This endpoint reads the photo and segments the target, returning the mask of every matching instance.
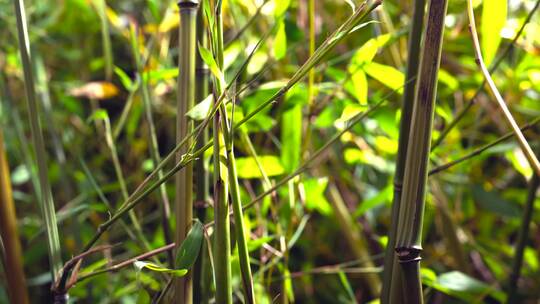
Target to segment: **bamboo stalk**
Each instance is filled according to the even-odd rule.
[[[231,267],[230,262],[230,230],[229,209],[227,197],[227,184],[223,181],[222,176],[221,159],[222,155],[220,153],[221,147],[220,140],[220,113],[215,113],[213,125],[214,147],[213,155],[214,169],[214,219],[215,223],[214,250],[215,267],[216,303],[221,303],[228,304],[232,303]]]
[[[196,19],[199,2],[196,0],[180,0],[178,4],[180,12],[179,43],[179,61],[178,65],[179,71],[177,113],[177,143],[181,142],[193,131],[193,126],[186,114],[194,105],[196,37]],[[182,244],[188,233],[192,224],[193,214],[193,199],[192,195],[193,187],[193,168],[190,162],[183,170],[177,173],[176,178],[175,215],[176,213],[176,231],[175,240],[178,245]],[[191,304],[193,300],[192,273],[190,272],[185,277],[175,278],[175,303]],[[187,147],[179,150],[176,158],[177,162],[181,161],[183,156],[187,151]],[[189,139],[186,144],[189,146],[191,142]]]
[[[210,202],[209,191],[209,176],[208,172],[205,168],[205,157],[203,155],[195,161],[195,179],[196,183],[195,194],[195,202],[194,206],[196,210],[196,216],[203,224],[206,219],[206,209]],[[209,287],[205,279],[207,276],[204,275],[207,256],[202,253],[198,258],[194,266],[193,273],[193,297],[194,303],[206,303],[208,297]],[[195,99],[198,103],[208,96],[209,90],[209,70],[197,51],[196,58],[196,63],[195,74],[197,86],[196,85]],[[197,42],[204,47],[208,47],[208,42],[203,10],[203,5],[201,3],[197,17]],[[204,128],[199,140],[197,142],[196,149],[200,149],[208,139],[208,130]],[[202,122],[197,125],[202,125]]]
[[[13,0],[17,24],[19,48],[23,66],[27,104],[30,117],[31,135],[37,160],[41,201],[40,204],[43,218],[46,226],[48,250],[51,276],[55,279],[59,276],[59,271],[62,264],[61,251],[54,203],[48,177],[47,158],[44,144],[43,135],[38,113],[39,106],[36,100],[35,85],[34,76],[32,72],[31,55],[24,4],[23,0]]]
[[[391,212],[390,230],[388,236],[388,241],[385,254],[382,289],[381,294],[381,304],[388,304],[393,294],[394,299],[401,298],[401,275],[394,249],[395,247],[399,212],[400,208],[406,157],[408,148],[411,119],[420,58],[420,47],[423,29],[425,6],[425,0],[415,0],[413,12],[411,29],[409,39],[406,78],[408,81],[405,85],[402,103],[398,145],[398,149],[394,179],[394,187],[393,202]]]
[[[223,112],[224,122],[223,126],[228,126],[224,133],[227,157],[227,164],[230,188],[230,194],[233,208],[233,212],[235,224],[236,239],[238,247],[238,251],[240,266],[245,298],[246,303],[252,304],[255,303],[252,275],[250,266],[245,227],[240,196],[240,191],[233,148],[233,134],[226,115],[226,112]]]
[[[523,154],[525,155],[530,166],[536,173],[536,175],[540,175],[540,163],[533,152],[508,108],[504,100],[498,90],[483,60],[481,49],[476,29],[473,7],[472,0],[467,0],[467,10],[469,18],[469,27],[472,37],[476,57],[476,61],[482,73],[491,92],[495,98],[499,107],[508,123],[511,127],[517,139]]]
[[[403,275],[403,293],[406,303],[423,303],[422,289],[419,270],[420,256],[422,250],[421,242],[423,218],[428,170],[428,164],[437,86],[437,79],[440,62],[444,27],[444,21],[447,5],[447,0],[431,0],[429,5],[423,51],[421,55],[421,61],[411,121],[411,125],[406,156],[402,196],[399,211],[396,245],[396,251]]]
[[[9,169],[4,144],[2,129],[0,127],[0,239],[3,245],[5,262],[4,267],[7,279],[7,292],[11,303],[19,303],[24,304],[29,303],[22,258],[22,254],[17,227],[17,223],[16,212],[12,196],[12,190]]]
[[[529,229],[531,223],[534,210],[534,205],[536,197],[536,194],[540,185],[540,179],[538,175],[534,174],[529,184],[529,190],[521,222],[514,258],[512,264],[512,270],[509,278],[508,295],[508,303],[520,303],[517,284],[519,279],[523,262],[523,256],[526,245],[528,239]]]

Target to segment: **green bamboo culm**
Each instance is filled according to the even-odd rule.
[[[238,254],[244,293],[244,299],[246,303],[251,304],[255,303],[253,283],[248,249],[241,201],[240,196],[240,191],[233,147],[234,136],[234,129],[230,120],[228,119],[225,104],[221,104],[220,110],[221,124],[226,151],[227,172],[230,194],[233,210],[236,241],[238,248]],[[216,7],[216,54],[218,67],[223,71],[224,67],[223,21],[222,19],[221,0]],[[219,81],[215,81],[215,86],[217,95],[221,95],[224,89],[220,85]],[[234,99],[232,102],[234,107]]]
[[[394,249],[395,249],[398,219],[400,207],[406,156],[407,152],[412,112],[414,102],[420,56],[420,47],[424,23],[425,7],[425,0],[415,0],[414,4],[411,29],[409,34],[408,57],[406,75],[407,80],[404,90],[401,109],[401,116],[396,167],[394,178],[394,189],[390,228],[385,255],[383,275],[383,282],[381,294],[381,304],[395,303],[391,299],[390,295],[394,295],[395,299],[401,298],[401,275]]]
[[[521,301],[518,291],[517,283],[520,276],[523,260],[524,251],[528,238],[529,230],[534,208],[534,204],[536,199],[536,194],[540,185],[540,179],[538,175],[534,174],[529,184],[529,190],[522,219],[512,265],[512,269],[509,280],[508,291],[508,298],[507,303],[520,303]]]
[[[28,294],[26,288],[26,282],[23,265],[21,247],[17,227],[17,219],[12,194],[12,190],[7,157],[4,147],[4,142],[2,128],[0,128],[0,240],[5,250],[2,260],[7,280],[7,292],[11,303],[16,303],[25,304],[29,303]]]
[[[205,167],[205,157],[203,155],[195,161],[195,204],[196,216],[200,221],[204,223],[206,219],[206,209],[209,204],[209,174]],[[209,291],[207,277],[207,255],[201,254],[197,259],[193,271],[193,299],[194,303],[206,303],[208,298],[207,294]],[[201,102],[209,95],[209,70],[198,52],[196,52],[196,63],[195,74],[197,86],[196,87],[195,98],[196,102]],[[198,44],[206,48],[208,44],[207,33],[204,19],[203,4],[200,4],[197,18],[197,27],[196,32]],[[196,145],[196,150],[199,150],[208,140],[208,129],[204,127]],[[201,121],[198,126],[202,125]]]
[[[214,177],[214,207],[215,229],[215,244],[214,248],[215,268],[216,303],[221,303],[228,304],[232,303],[231,261],[230,254],[231,250],[229,209],[228,196],[228,189],[229,185],[226,177],[228,174],[226,167],[222,166],[222,162],[226,165],[227,161],[227,155],[222,152],[222,145],[223,137],[220,131],[222,124],[222,118],[223,111],[218,110],[214,115],[213,126],[213,149]],[[211,43],[214,51],[214,55],[219,68],[223,68],[223,28],[221,0],[217,0],[214,10],[215,14],[215,23]],[[220,109],[222,103],[218,105],[218,101],[217,96],[221,96],[223,89],[219,80],[214,77],[214,106]]]
[[[431,0],[429,5],[427,22],[423,42],[424,46],[421,57],[412,115],[405,165],[403,188],[399,211],[396,244],[396,251],[402,272],[402,286],[403,290],[401,299],[395,299],[396,303],[401,302],[414,304],[423,303],[422,289],[420,276],[421,242],[423,218],[428,170],[428,164],[437,86],[438,71],[440,64],[445,16],[447,5],[447,0]]]
[[[193,131],[193,124],[185,114],[194,106],[196,35],[196,19],[198,7],[198,0],[180,0],[178,3],[180,16],[179,39],[179,67],[177,115],[177,143],[179,143]],[[184,169],[176,174],[176,193],[175,198],[176,232],[175,239],[178,246],[183,243],[192,225],[193,213],[193,171],[192,164],[188,163]],[[190,271],[185,277],[176,278],[174,283],[175,295],[175,303],[191,304],[193,300],[192,275]],[[177,162],[181,162],[183,155],[187,153],[187,148],[185,147],[178,151],[177,156]],[[187,145],[191,145],[191,140]]]
[[[23,0],[13,0],[17,24],[18,37],[20,53],[22,61],[24,75],[26,96],[30,120],[32,142],[34,146],[37,162],[39,181],[39,194],[42,216],[45,222],[51,275],[54,280],[58,278],[62,263],[61,252],[54,203],[48,177],[47,159],[41,126],[38,113],[39,110],[36,98],[34,76],[32,70],[30,46],[24,4]]]

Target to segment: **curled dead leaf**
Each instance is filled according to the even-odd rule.
[[[79,87],[74,88],[70,90],[69,94],[76,97],[83,97],[91,99],[106,99],[111,98],[118,95],[119,91],[117,87],[113,84],[109,82],[103,81],[96,82],[90,82],[83,85]]]

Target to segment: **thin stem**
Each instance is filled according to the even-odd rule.
[[[540,179],[538,175],[534,174],[529,184],[529,190],[521,222],[518,239],[516,246],[515,253],[512,265],[512,271],[509,278],[508,297],[508,303],[520,303],[518,292],[517,283],[519,279],[523,262],[523,255],[527,243],[529,232],[529,228],[531,223],[534,210],[534,205],[536,197],[536,194],[540,185]]]
[[[240,187],[238,182],[238,178],[234,153],[233,148],[233,138],[229,120],[228,120],[226,111],[222,111],[223,120],[222,127],[225,127],[224,134],[227,156],[227,162],[230,190],[230,194],[233,208],[233,212],[235,224],[236,239],[238,247],[238,251],[241,273],[245,296],[245,301],[250,304],[255,303],[253,283],[249,259],[249,255],[246,236],[244,219],[242,209],[242,204],[240,196]]]
[[[30,45],[28,35],[26,18],[23,0],[13,0],[17,24],[19,48],[23,66],[27,104],[30,117],[31,133],[32,141],[34,145],[38,168],[40,195],[41,200],[40,205],[45,222],[47,234],[49,259],[51,275],[54,279],[58,278],[60,269],[62,264],[61,251],[54,203],[48,177],[47,158],[41,125],[38,112],[39,108],[36,98],[34,76],[32,72]]]
[[[170,251],[175,248],[175,242],[161,247],[142,254],[124,261],[110,267],[98,270],[86,274],[80,275],[77,279],[77,283],[93,277],[103,274],[111,272],[115,272],[125,267],[132,265],[134,262],[143,260],[154,256],[163,252]]]
[[[469,18],[469,26],[473,41],[474,48],[476,56],[476,61],[486,81],[491,92],[494,96],[507,122],[511,127],[523,152],[527,159],[531,168],[536,172],[536,175],[540,175],[540,163],[533,152],[508,108],[504,100],[498,90],[489,72],[486,67],[482,57],[480,44],[478,38],[475,22],[472,0],[467,0],[467,10]]]
[[[456,165],[466,161],[482,153],[492,147],[496,145],[513,137],[515,133],[510,132],[505,135],[501,137],[496,140],[476,149],[469,153],[455,160],[442,165],[440,165],[430,170],[429,175],[433,175],[450,168]],[[540,117],[537,118],[525,125],[521,127],[521,131],[524,132],[529,129],[536,125],[540,122]]]

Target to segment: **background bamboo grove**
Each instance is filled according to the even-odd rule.
[[[443,0],[298,0],[213,0],[149,1],[65,0],[60,2],[11,0],[0,2],[0,303],[507,303],[537,303],[540,299],[539,176],[540,102],[540,0],[471,0],[454,2]]]

